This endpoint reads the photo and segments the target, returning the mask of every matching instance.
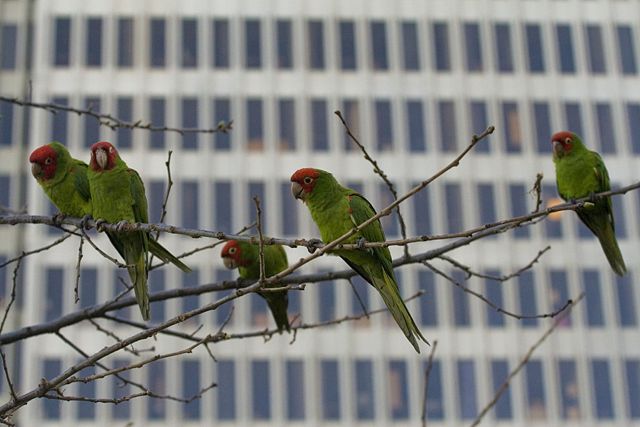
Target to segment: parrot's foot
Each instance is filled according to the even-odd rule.
[[[596,192],[591,191],[589,194],[588,199],[588,201],[595,204],[595,203],[597,200],[595,193]]]
[[[367,241],[364,237],[360,237],[356,242],[356,245],[359,250],[365,249],[365,245],[367,242]]]
[[[84,216],[83,216],[80,222],[80,227],[85,230],[87,230],[91,228],[87,225],[88,221],[92,219],[92,216],[88,214]]]
[[[322,240],[315,238],[311,238],[313,239],[308,240],[308,244],[307,248],[309,252],[309,253],[313,254],[323,243]]]
[[[98,232],[103,232],[104,230],[104,224],[108,222],[104,219],[100,218],[95,220],[95,227]]]
[[[52,219],[55,225],[60,226],[62,225],[62,221],[65,219],[66,215],[60,212],[58,212],[58,213],[54,215]]]
[[[124,231],[129,225],[129,222],[125,220],[121,220],[123,221],[119,221],[116,225],[116,230],[120,232]]]

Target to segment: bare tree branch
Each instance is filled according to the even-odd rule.
[[[423,399],[422,414],[421,418],[422,422],[422,427],[427,427],[427,414],[428,392],[428,388],[430,375],[433,365],[433,360],[437,346],[438,342],[437,340],[434,340],[430,352],[427,364],[425,371],[424,382],[424,394]]]

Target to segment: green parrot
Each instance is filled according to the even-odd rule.
[[[307,206],[324,242],[328,243],[343,235],[375,215],[375,210],[365,198],[353,190],[341,186],[330,172],[312,168],[304,168],[296,171],[291,178],[293,196],[303,201]],[[340,256],[350,267],[377,289],[394,319],[417,352],[420,352],[416,336],[428,344],[402,300],[394,273],[390,251],[386,247],[352,250],[332,250],[332,254]],[[346,240],[345,243],[358,243],[363,239],[367,242],[382,242],[386,240],[380,222],[376,220]]]
[[[259,254],[259,245],[243,241],[229,240],[222,249],[221,256],[225,266],[230,269],[238,268],[241,278],[248,279],[259,279],[260,275]],[[276,292],[258,292],[267,302],[280,333],[285,329],[289,332],[290,328],[287,311],[288,303],[287,291],[280,291]],[[284,270],[288,267],[288,263],[286,253],[284,249],[281,245],[263,245],[264,257],[265,277],[272,276]]]
[[[91,159],[87,173],[93,206],[92,216],[97,220],[120,224],[140,222],[148,224],[148,212],[144,184],[137,172],[126,165],[112,144],[102,141],[91,145]],[[165,262],[170,262],[185,272],[191,272],[190,268],[184,264],[156,241],[145,231],[125,232],[107,231],[107,236],[113,245],[126,262],[136,297],[144,320],[149,320],[149,301],[147,283],[147,263],[149,251]]]
[[[597,152],[588,150],[576,134],[568,131],[557,132],[552,136],[553,152],[553,160],[555,165],[557,189],[560,196],[566,201],[587,197],[593,194],[610,190],[610,184],[608,172],[601,157]],[[615,236],[615,229],[611,197],[597,199],[593,204],[576,209],[576,213],[582,221],[598,238],[607,259],[615,273],[621,276],[626,273],[626,267]]]
[[[92,214],[92,206],[89,185],[86,174],[87,164],[79,160],[72,158],[66,147],[58,142],[52,142],[34,149],[29,158],[32,174],[45,193],[62,214],[77,217],[84,217]]]

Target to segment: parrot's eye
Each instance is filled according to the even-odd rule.
[[[568,137],[565,139],[565,143],[567,144],[570,144],[571,143],[571,139],[572,138]]]
[[[308,185],[312,183],[313,179],[313,178],[307,176],[307,177],[304,178],[303,182]]]
[[[230,253],[228,254],[234,255],[236,253],[236,249],[237,248],[233,247],[231,248],[230,248],[228,252]]]
[[[113,146],[110,146],[109,149],[109,153],[112,153],[114,149]]]
[[[47,157],[45,161],[45,164],[48,165],[52,163],[52,159],[51,157]]]

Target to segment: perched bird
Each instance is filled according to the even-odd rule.
[[[608,172],[601,157],[597,152],[588,150],[578,136],[574,133],[566,131],[556,133],[552,136],[553,156],[556,172],[557,192],[566,201],[592,196],[593,194],[610,190],[610,184]],[[610,197],[604,197],[577,209],[576,212],[581,220],[597,237],[608,261],[616,274],[623,276],[626,272],[626,267],[615,236],[615,230],[611,199]]]
[[[222,250],[221,254],[225,267],[232,269],[238,268],[241,278],[250,279],[260,279],[259,245],[242,241],[230,240],[225,245]],[[277,326],[279,332],[282,333],[284,329],[290,332],[290,327],[287,313],[288,301],[287,291],[278,291],[274,292],[258,292],[259,295],[265,299],[270,309]],[[263,245],[264,261],[264,268],[266,277],[272,276],[282,271],[288,267],[288,262],[285,250],[281,245]]]
[[[104,141],[93,144],[91,148],[91,159],[87,174],[93,206],[92,214],[96,221],[102,220],[111,223],[117,223],[122,226],[127,223],[148,222],[148,209],[143,181],[135,170],[129,168],[121,158],[113,145]],[[144,320],[149,320],[149,301],[147,283],[147,263],[149,251],[165,262],[170,262],[185,272],[191,272],[190,268],[184,264],[156,241],[145,231],[126,232],[122,231],[107,231],[107,236],[127,265],[128,272],[134,287],[134,292]]]
[[[87,164],[79,160],[72,158],[66,147],[58,142],[52,142],[34,149],[29,158],[32,174],[47,196],[58,209],[62,215],[68,215],[76,217],[84,217],[92,214],[92,206],[89,185],[86,174]]]
[[[324,242],[328,243],[343,235],[375,215],[375,210],[365,198],[353,190],[341,186],[331,173],[318,169],[304,168],[296,171],[291,178],[292,184],[291,188],[294,197],[303,201],[307,206]],[[391,314],[417,352],[420,352],[416,336],[427,343],[410,314],[400,295],[392,264],[391,251],[386,247],[350,250],[338,249],[330,252],[339,256],[354,270],[378,290]],[[384,242],[385,238],[381,223],[377,220],[347,239],[343,243],[359,243],[363,239],[367,242]]]

